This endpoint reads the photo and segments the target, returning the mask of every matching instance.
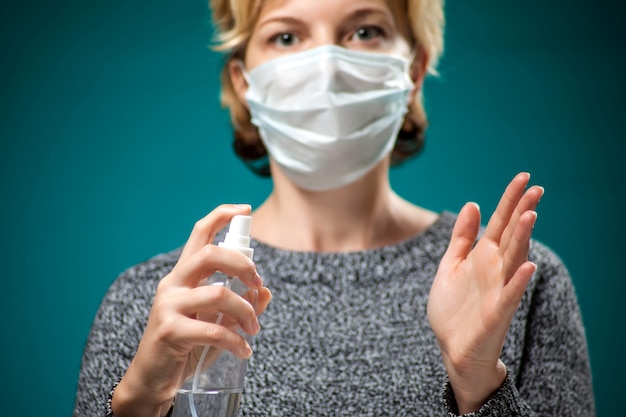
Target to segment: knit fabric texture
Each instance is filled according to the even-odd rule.
[[[456,416],[457,409],[435,337],[425,315],[428,296],[440,260],[447,247],[455,219],[454,214],[443,212],[435,224],[421,234],[395,245],[363,251],[343,253],[296,252],[278,249],[256,241],[252,242],[257,269],[274,296],[265,313],[260,317],[261,331],[251,342],[254,353],[248,364],[240,410],[241,416]],[[504,384],[474,416],[595,416],[594,401],[586,340],[576,296],[568,272],[560,260],[546,247],[533,240],[529,258],[538,266],[510,326],[501,357],[509,370]],[[124,272],[110,287],[97,313],[84,350],[74,412],[75,417],[103,416],[108,395],[114,383],[122,377],[135,353],[145,327],[157,284],[173,268],[180,254],[179,249],[155,257]]]

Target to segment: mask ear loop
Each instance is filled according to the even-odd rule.
[[[399,132],[392,153],[391,165],[396,166],[408,159],[415,157],[422,151],[425,140],[425,128],[419,125],[413,118],[411,114],[412,111],[411,106],[413,101],[409,99],[407,106],[407,113],[404,117],[403,126]],[[415,89],[415,83],[412,78],[412,68],[417,56],[417,50],[415,47],[410,54],[407,61],[405,72],[411,80]],[[416,95],[421,93],[421,85],[419,90],[415,91]]]
[[[411,66],[412,66],[414,61],[417,56],[417,49],[415,48],[413,48],[408,58],[408,64],[407,62],[408,67],[407,70],[410,70]]]
[[[413,48],[406,61],[404,72],[411,82],[412,89],[415,89],[415,82],[412,76],[412,68],[414,63],[417,56],[417,49]],[[407,98],[407,108],[410,113],[410,105],[412,101],[411,98],[414,94],[409,94]],[[419,91],[415,91],[415,94],[419,94],[421,89],[421,85]]]
[[[408,74],[411,79],[411,80],[414,84],[414,82],[412,78],[412,68],[418,55],[417,48],[414,48],[411,52],[409,56],[407,61],[407,65],[405,69],[406,73]]]
[[[248,71],[245,66],[245,64],[242,59],[238,59],[235,61],[239,68],[241,72],[244,79],[248,85],[249,87],[251,84],[250,79],[250,75]]]

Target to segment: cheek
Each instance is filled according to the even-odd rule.
[[[411,47],[410,47],[408,42],[402,36],[398,36],[396,40],[394,45],[394,49],[396,53],[407,58],[411,58]]]

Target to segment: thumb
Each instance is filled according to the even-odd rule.
[[[460,212],[455,223],[450,240],[449,245],[442,259],[441,263],[457,263],[466,258],[472,249],[478,235],[480,224],[480,207],[475,203],[467,203]]]

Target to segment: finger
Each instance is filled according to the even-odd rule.
[[[199,346],[212,346],[232,352],[237,357],[246,359],[250,357],[252,353],[250,346],[242,336],[236,332],[221,325],[213,323],[208,323],[200,320],[188,319],[183,322],[179,323],[176,335],[172,339],[173,343],[184,344],[189,344]]]
[[[470,252],[476,240],[480,225],[480,209],[476,203],[467,203],[460,212],[455,223],[451,236],[449,245],[442,259],[441,264],[454,264],[461,260],[465,259]]]
[[[530,280],[538,267],[534,263],[527,261],[522,264],[515,272],[513,276],[502,290],[500,301],[502,308],[504,312],[503,319],[506,323],[510,323]]]
[[[238,251],[228,248],[208,244],[197,251],[187,259],[182,262],[179,261],[173,270],[168,276],[164,278],[164,282],[189,287],[196,287],[199,281],[209,276],[213,275],[216,271],[220,271],[229,276],[238,277],[247,286],[251,288],[259,288],[262,284],[262,279],[257,273],[255,265],[253,261]]]
[[[486,227],[484,237],[499,244],[503,233],[509,223],[515,208],[523,195],[530,178],[529,173],[519,173],[508,185]]]
[[[255,307],[255,311],[257,316],[262,314],[266,309],[272,299],[272,295],[269,289],[265,287],[258,288],[257,301]]]
[[[504,253],[507,249],[520,218],[525,211],[535,211],[544,193],[543,187],[537,186],[533,186],[527,190],[517,206],[512,217],[501,238],[500,245],[501,253]]]
[[[254,288],[256,289],[251,289],[244,293],[244,294],[240,296],[251,305],[253,309],[254,309],[258,301],[258,289]]]
[[[271,299],[271,293],[269,289],[265,287],[263,287],[256,289],[251,289],[242,295],[241,297],[251,304],[254,309],[258,315],[264,310]]]
[[[503,273],[505,280],[505,285],[523,263],[527,261],[531,235],[537,218],[537,213],[533,211],[527,211],[521,215],[514,232],[507,250],[504,254]]]
[[[241,205],[225,204],[219,206],[203,218],[196,222],[181,255],[180,259],[184,260],[208,244],[212,243],[217,232],[227,225],[230,220],[236,215],[249,215],[251,211],[251,205]]]
[[[265,310],[271,299],[271,295],[270,290],[264,287],[257,290],[252,290],[242,296],[246,301],[250,302],[251,293],[256,291],[256,304],[251,304],[254,308],[255,314],[258,316],[262,314]],[[236,331],[238,325],[240,327],[242,326],[234,319],[228,316],[223,315],[221,324]],[[260,326],[257,319],[256,323],[257,327],[252,329],[253,333],[245,329],[248,333],[254,335],[260,330]]]
[[[224,317],[228,317],[230,323],[236,322],[246,333],[255,334],[259,331],[259,326],[254,308],[243,298],[231,290],[221,286],[201,286],[180,295],[177,301],[178,310],[189,317],[195,317],[198,313],[202,319],[214,321],[216,311],[222,313]]]
[[[265,287],[260,287],[262,288],[250,290],[241,296],[252,305],[254,309],[257,316],[263,313],[271,300],[272,296],[270,290]]]

